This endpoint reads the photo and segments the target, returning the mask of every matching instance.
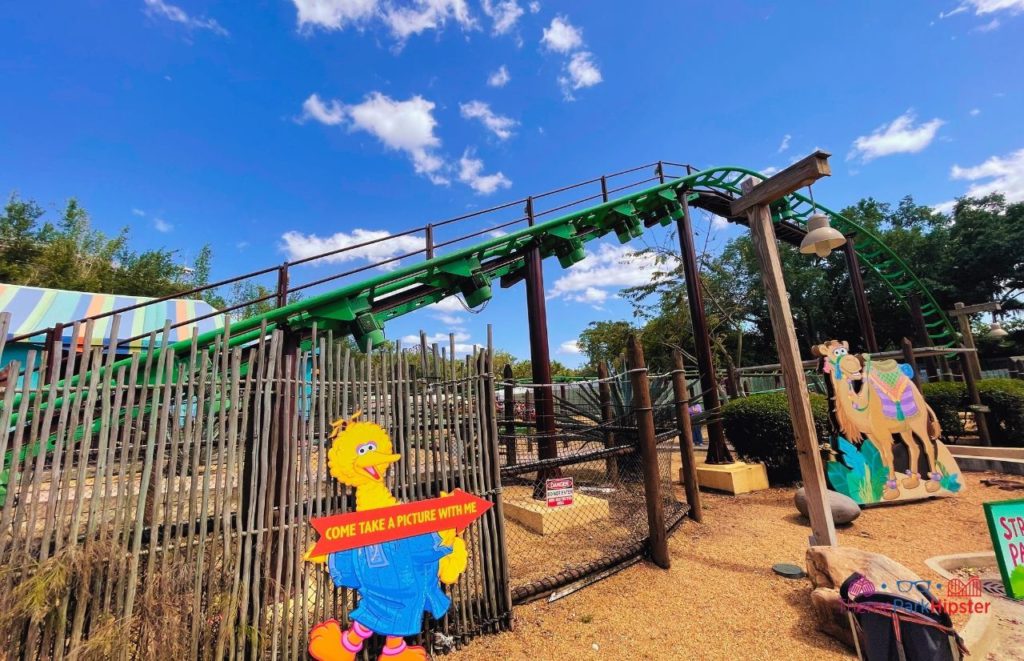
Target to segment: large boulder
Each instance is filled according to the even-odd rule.
[[[838,525],[848,524],[857,518],[861,513],[860,507],[854,500],[843,494],[828,489],[827,493],[834,523]],[[794,497],[795,504],[800,513],[805,517],[809,517],[805,490],[802,486],[797,491]]]

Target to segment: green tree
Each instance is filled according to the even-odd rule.
[[[578,344],[583,353],[588,359],[588,364],[593,367],[603,362],[611,362],[615,360],[624,352],[629,334],[638,331],[633,325],[626,321],[593,321],[580,333]]]

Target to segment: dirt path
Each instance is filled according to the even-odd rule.
[[[816,631],[809,603],[810,582],[787,580],[772,573],[771,564],[790,561],[802,566],[809,530],[794,510],[792,489],[773,489],[735,497],[705,493],[705,523],[684,522],[670,540],[673,568],[664,572],[647,563],[631,567],[597,584],[551,604],[543,600],[515,609],[515,631],[476,639],[465,648],[444,658],[456,661],[483,659],[597,659],[806,660],[849,659],[855,656],[832,639]],[[979,484],[986,474],[975,473],[966,475],[966,492],[957,497],[867,510],[854,524],[839,531],[840,543],[888,555],[928,579],[940,578],[923,563],[926,557],[991,548],[981,502],[1022,497],[1022,493],[1002,491]]]

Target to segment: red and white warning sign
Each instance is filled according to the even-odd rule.
[[[547,505],[551,507],[570,505],[573,503],[574,484],[572,477],[554,478],[545,481]]]

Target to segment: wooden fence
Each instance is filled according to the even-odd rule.
[[[388,485],[399,499],[422,499],[458,487],[496,503],[466,534],[471,565],[449,592],[454,601],[448,615],[426,632],[421,642],[439,652],[474,635],[508,627],[511,613],[501,505],[493,383],[487,350],[457,361],[453,346],[377,352],[370,359],[316,329],[303,343],[279,331],[263,333],[249,345],[227,349],[225,341],[175,357],[169,351],[132,355],[129,362],[114,369],[115,352],[88,347],[62,362],[44,346],[8,371],[0,412],[8,424],[0,439],[0,640],[7,658],[181,658],[302,657],[309,627],[332,616],[344,620],[355,599],[349,590],[334,588],[324,570],[301,559],[315,537],[309,518],[353,509],[354,497],[327,474],[326,443],[331,421],[359,409],[386,428],[403,458],[388,475]],[[0,351],[7,334],[6,319],[0,318]],[[149,346],[156,347],[161,334],[153,333]]]

